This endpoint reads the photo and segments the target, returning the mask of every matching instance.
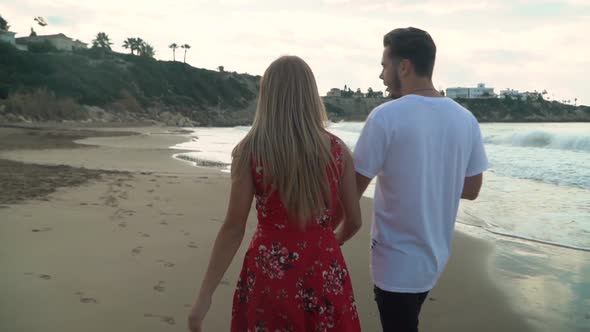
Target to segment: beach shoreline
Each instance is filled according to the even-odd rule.
[[[5,271],[0,278],[0,292],[7,295],[0,299],[0,330],[15,331],[136,331],[186,331],[185,319],[205,269],[213,242],[224,216],[229,188],[229,175],[218,170],[198,167],[171,157],[176,151],[168,148],[187,139],[186,133],[173,132],[166,128],[126,128],[117,130],[137,132],[134,136],[81,138],[74,143],[92,146],[84,148],[16,149],[0,151],[0,157],[13,162],[41,165],[55,165],[113,172],[74,186],[60,187],[42,199],[30,199],[4,205],[0,212],[0,263]],[[457,231],[450,262],[438,285],[430,294],[423,309],[421,331],[531,331],[523,316],[516,311],[493,279],[488,262],[494,249],[492,244]],[[378,331],[379,323],[368,265],[368,248],[372,201],[363,197],[362,204],[364,223],[361,233],[344,246],[343,250],[351,275],[363,331]],[[255,227],[255,216],[253,208],[249,218],[245,240],[219,288],[204,326],[210,331],[228,331],[232,296],[244,253]]]

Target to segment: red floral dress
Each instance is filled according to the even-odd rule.
[[[263,186],[263,167],[253,164],[253,173],[256,190],[256,207],[258,215],[258,226],[244,260],[233,301],[231,332],[285,332],[290,331],[321,332],[334,331],[345,332],[360,331],[360,324],[356,308],[349,274],[338,243],[333,233],[332,223],[337,213],[336,208],[328,208],[323,215],[310,222],[304,230],[300,230],[298,226],[288,221],[287,212],[283,205],[277,192]],[[331,148],[338,174],[332,177],[332,168],[328,168],[332,198],[332,202],[338,202],[339,181],[343,166],[343,149],[341,141],[331,135]]]

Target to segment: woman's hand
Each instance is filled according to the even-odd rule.
[[[201,332],[203,331],[202,327],[202,323],[206,315],[210,308],[212,300],[210,296],[204,296],[200,295],[198,299],[191,309],[188,319],[188,323],[189,331],[194,332]]]

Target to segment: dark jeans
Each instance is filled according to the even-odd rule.
[[[381,324],[384,332],[418,332],[419,316],[422,306],[429,292],[419,293],[398,293],[385,291],[375,286],[374,288],[375,300],[377,303],[380,315]]]

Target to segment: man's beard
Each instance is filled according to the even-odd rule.
[[[388,87],[389,91],[389,97],[393,100],[397,99],[401,97],[402,97],[401,92],[401,81],[397,72],[394,72],[393,80],[392,84],[392,88]]]

